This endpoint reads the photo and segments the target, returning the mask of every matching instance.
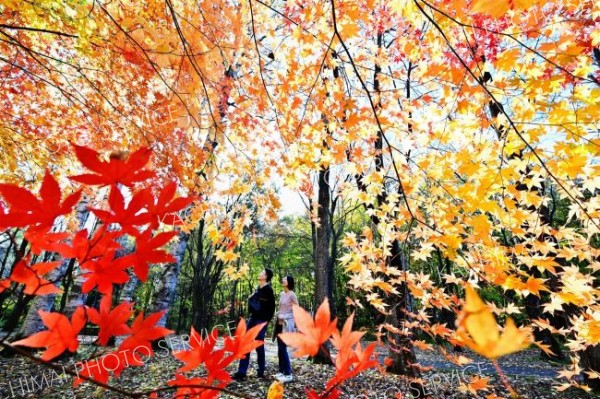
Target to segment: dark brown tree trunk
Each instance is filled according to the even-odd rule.
[[[14,331],[17,327],[21,318],[26,312],[28,308],[29,303],[36,297],[32,295],[28,295],[24,294],[23,289],[21,289],[18,296],[16,303],[13,308],[6,321],[3,328],[6,332],[10,333]]]
[[[221,277],[224,264],[216,259],[214,252],[215,248],[206,240],[204,228],[205,228],[205,221],[201,219],[197,232],[197,257],[192,264],[194,269],[192,287],[192,324],[198,333],[204,334],[210,329],[212,322],[212,305],[217,285]]]
[[[319,172],[318,179],[318,202],[317,207],[318,223],[316,227],[315,266],[315,309],[327,298],[329,301],[330,308],[332,307],[331,286],[329,279],[330,275],[329,271],[330,267],[330,244],[331,232],[330,215],[329,211],[331,206],[331,194],[328,180],[329,168],[324,168]]]
[[[331,194],[329,182],[329,167],[325,167],[319,171],[318,180],[318,195],[317,208],[318,222],[315,227],[314,253],[315,263],[315,309],[317,309],[324,300],[328,298],[330,311],[334,306],[334,302],[332,296],[332,281],[330,280],[333,274],[331,269],[333,264],[330,255],[331,223],[330,216],[331,198]],[[319,353],[311,359],[312,361],[319,364],[332,364],[331,358],[328,353],[330,349],[326,347],[321,349]]]
[[[593,345],[595,346],[590,346],[580,353],[580,357],[581,367],[587,369],[596,371],[600,371],[600,345]],[[591,378],[584,372],[584,376],[587,385],[595,391],[600,393],[600,379],[595,379]]]
[[[393,333],[389,335],[390,345],[390,351],[389,356],[391,361],[386,370],[394,374],[403,375],[415,379],[420,378],[420,372],[417,366],[417,361],[413,346],[411,341],[412,335],[409,328],[406,333]],[[401,331],[405,331],[404,327],[405,323],[410,322],[408,313],[411,309],[410,296],[408,288],[403,282],[398,288],[398,295],[389,298],[393,298],[393,303],[389,302],[390,308],[395,309],[391,313],[389,320],[390,324]],[[402,250],[398,240],[394,240],[391,247],[389,265],[405,272],[408,272],[408,261],[407,256]],[[422,387],[416,383],[410,387],[422,391]]]

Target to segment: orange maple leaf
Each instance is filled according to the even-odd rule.
[[[314,321],[308,312],[303,309],[298,305],[294,305],[293,310],[295,322],[300,333],[284,333],[280,334],[280,338],[288,345],[296,349],[295,356],[299,357],[307,355],[312,356],[316,355],[321,347],[336,330],[337,318],[332,321],[330,319],[330,311],[328,301],[326,298],[318,309]]]
[[[12,345],[19,345],[36,348],[46,347],[46,351],[42,354],[41,359],[47,361],[51,360],[61,354],[67,349],[71,352],[75,352],[79,346],[79,342],[77,338],[79,332],[86,323],[86,317],[84,307],[78,307],[69,321],[65,315],[53,312],[47,312],[40,310],[38,312],[44,324],[49,330],[39,332],[27,338],[12,343]]]
[[[256,340],[256,338],[265,324],[263,323],[257,325],[247,330],[247,326],[245,320],[242,318],[238,324],[234,337],[226,337],[224,344],[224,349],[228,352],[233,353],[230,356],[231,360],[240,359],[244,357],[248,353],[260,346],[263,345],[263,341]]]
[[[62,292],[63,291],[49,281],[41,277],[44,275],[60,266],[61,261],[49,262],[43,262],[32,265],[29,264],[29,258],[22,258],[15,266],[9,278],[9,280],[26,285],[24,288],[24,293],[28,295],[43,295]]]
[[[336,358],[336,364],[342,364],[346,362],[350,356],[355,355],[351,348],[356,345],[364,334],[364,332],[352,331],[352,328],[354,313],[352,313],[345,323],[341,333],[336,329],[332,335],[332,342],[335,348],[338,349],[338,354]]]
[[[192,370],[203,364],[207,373],[207,382],[211,383],[218,381],[225,384],[231,382],[231,377],[226,370],[227,366],[237,358],[233,355],[225,356],[226,352],[233,349],[227,343],[223,348],[215,350],[215,345],[218,339],[218,330],[214,328],[204,341],[192,326],[189,344],[192,350],[175,352],[173,354],[176,358],[182,361],[186,364],[177,370],[177,372],[183,372]],[[259,345],[261,341],[254,341]],[[241,350],[246,350],[250,348],[244,348]]]
[[[120,349],[131,349],[135,350],[142,347],[146,348],[151,356],[153,353],[151,342],[173,333],[175,331],[159,326],[155,326],[157,322],[161,319],[166,310],[164,310],[152,314],[145,319],[143,313],[139,314],[131,325],[132,334],[124,340],[120,346]]]
[[[202,340],[202,338],[192,325],[189,343],[191,349],[187,351],[179,351],[173,353],[174,357],[185,363],[185,365],[179,368],[176,372],[184,372],[192,370],[196,368],[206,360],[211,355],[217,341],[217,330],[215,329],[207,336],[206,340]]]

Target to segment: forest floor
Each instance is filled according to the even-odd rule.
[[[474,361],[463,366],[455,366],[436,351],[417,351],[418,360],[425,370],[423,374],[425,392],[432,398],[484,398],[492,393],[501,398],[510,397],[491,364],[483,358],[467,353]],[[19,356],[10,358],[0,358],[0,398],[34,398],[55,399],[122,398],[121,394],[109,392],[86,383],[76,388],[71,387],[72,378],[58,374],[25,358]],[[500,359],[500,365],[512,387],[524,399],[558,398],[563,399],[586,399],[595,397],[580,390],[572,388],[558,393],[554,388],[559,382],[557,374],[561,367],[540,360],[538,350],[527,350]],[[164,385],[181,363],[170,354],[170,349],[157,350],[155,356],[145,362],[144,366],[127,368],[119,379],[115,379],[110,383],[130,391],[146,391]],[[379,399],[399,397],[407,397],[411,390],[409,385],[397,376],[386,374],[378,370],[369,370],[346,383],[342,388],[342,398],[372,398]],[[333,372],[331,367],[313,364],[304,359],[292,359],[294,380],[285,385],[285,398],[306,398],[305,387],[312,388],[320,392]],[[277,372],[277,346],[269,340],[266,344],[267,354],[267,379],[255,378],[255,352],[252,357],[247,381],[239,383],[233,382],[228,388],[247,397],[265,399],[267,390]],[[475,395],[467,390],[467,384],[475,379],[490,377],[486,387]],[[173,393],[163,392],[158,397],[171,397]],[[74,359],[62,360],[65,365],[72,365]],[[85,344],[83,354],[92,347]],[[232,398],[236,396],[223,394],[222,398]],[[234,372],[237,365],[232,365],[229,371]],[[201,371],[195,371],[190,374],[201,375]]]

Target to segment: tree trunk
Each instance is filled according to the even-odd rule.
[[[327,298],[329,299],[330,310],[333,305],[331,294],[331,284],[329,280],[330,275],[329,271],[330,267],[330,249],[331,227],[329,210],[331,206],[331,197],[330,188],[328,180],[329,168],[324,168],[319,173],[318,190],[318,202],[317,207],[318,222],[316,226],[315,266],[315,309]]]
[[[214,252],[215,248],[206,239],[204,230],[205,224],[204,220],[201,220],[197,231],[197,256],[196,261],[192,263],[194,271],[192,286],[192,324],[198,333],[206,333],[211,326],[212,320],[212,305],[217,285],[221,277],[224,264],[216,259]]]
[[[80,272],[75,278],[71,289],[67,295],[66,303],[64,313],[69,318],[75,311],[79,307],[85,305],[87,300],[88,294],[82,292],[82,287],[84,280]]]
[[[332,283],[331,278],[333,274],[331,270],[332,264],[330,254],[331,222],[330,218],[331,196],[329,181],[330,168],[326,167],[321,169],[318,176],[318,196],[317,209],[318,221],[315,226],[314,231],[314,239],[315,279],[315,308],[316,310],[327,297],[329,304],[330,311],[333,309],[335,304],[332,297]],[[330,355],[329,357],[330,349],[326,343],[322,349],[312,359],[313,362],[319,364],[333,364]]]
[[[593,345],[595,346],[590,346],[580,353],[580,359],[582,368],[596,371],[600,370],[600,345]],[[583,374],[587,385],[595,391],[600,391],[600,379],[596,379],[590,378],[588,374],[584,372]]]
[[[415,379],[414,383],[411,382],[411,392],[416,390],[423,392],[422,386],[416,382],[420,376],[420,372],[417,366],[417,360],[411,340],[410,329],[405,329],[404,324],[408,322],[409,318],[407,312],[411,312],[411,307],[409,290],[405,283],[401,283],[398,289],[399,294],[393,297],[392,311],[390,317],[390,324],[400,331],[407,331],[403,333],[393,333],[389,335],[390,343],[390,357],[391,361],[386,370],[391,373],[402,375]],[[399,241],[394,239],[390,252],[390,266],[394,267],[404,272],[408,272],[408,261],[407,256],[402,250]]]
[[[191,234],[180,232],[178,236],[179,240],[174,246],[172,254],[176,261],[167,265],[156,289],[151,313],[165,310],[165,312],[157,324],[157,326],[166,327],[168,311],[172,306],[175,295],[180,272],[190,235]]]

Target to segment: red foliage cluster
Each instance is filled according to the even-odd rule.
[[[85,189],[81,188],[63,199],[58,181],[47,171],[38,195],[16,185],[0,184],[0,195],[8,209],[0,201],[0,231],[22,227],[30,251],[18,260],[8,278],[0,281],[0,292],[21,284],[27,295],[43,295],[62,291],[47,276],[66,260],[76,261],[83,278],[83,293],[96,289],[103,295],[98,309],[80,305],[69,318],[61,313],[39,311],[40,316],[47,329],[11,344],[45,349],[40,359],[50,361],[67,351],[76,352],[79,346],[78,335],[86,324],[90,323],[99,327],[97,344],[107,346],[113,336],[125,337],[117,349],[76,364],[75,387],[87,379],[106,384],[112,376],[117,377],[128,367],[144,365],[144,358],[154,355],[152,342],[173,333],[159,324],[165,310],[145,316],[141,313],[129,324],[134,312],[132,303],[112,304],[113,286],[129,281],[128,267],[144,282],[148,277],[149,265],[176,261],[164,248],[177,232],[156,232],[162,225],[177,225],[183,223],[178,213],[194,201],[191,197],[176,197],[176,183],[170,183],[160,190],[156,189],[153,170],[145,169],[152,151],[145,147],[129,155],[123,152],[113,153],[108,161],[102,161],[100,155],[90,148],[74,145],[75,154],[81,163],[92,172],[70,177],[71,181],[87,186],[109,186],[108,199],[99,208],[87,207],[102,224],[93,233],[82,226],[75,232],[53,232],[57,218],[74,213]],[[234,361],[242,358],[261,344],[256,338],[263,324],[247,330],[245,321],[241,319],[234,336],[225,336],[219,346],[218,332],[214,330],[204,341],[192,327],[189,350],[172,353],[184,364],[168,384],[175,388],[175,397],[214,398],[232,381],[225,369]],[[310,398],[337,398],[340,393],[338,388],[344,381],[377,364],[371,357],[376,345],[372,344],[363,350],[358,342],[363,333],[352,332],[352,316],[346,323],[341,333],[336,329],[337,320],[330,321],[329,307],[326,301],[318,310],[315,321],[301,308],[293,309],[300,333],[283,334],[284,340],[297,349],[296,355],[315,355],[330,337],[338,352],[335,360],[336,372],[321,395],[307,389]],[[38,255],[43,252],[52,253],[63,261],[32,263],[30,253]],[[135,249],[124,255],[121,243],[124,238],[135,241]],[[207,373],[205,377],[186,377],[183,373],[202,367]],[[123,186],[128,188],[127,194],[123,195]]]

